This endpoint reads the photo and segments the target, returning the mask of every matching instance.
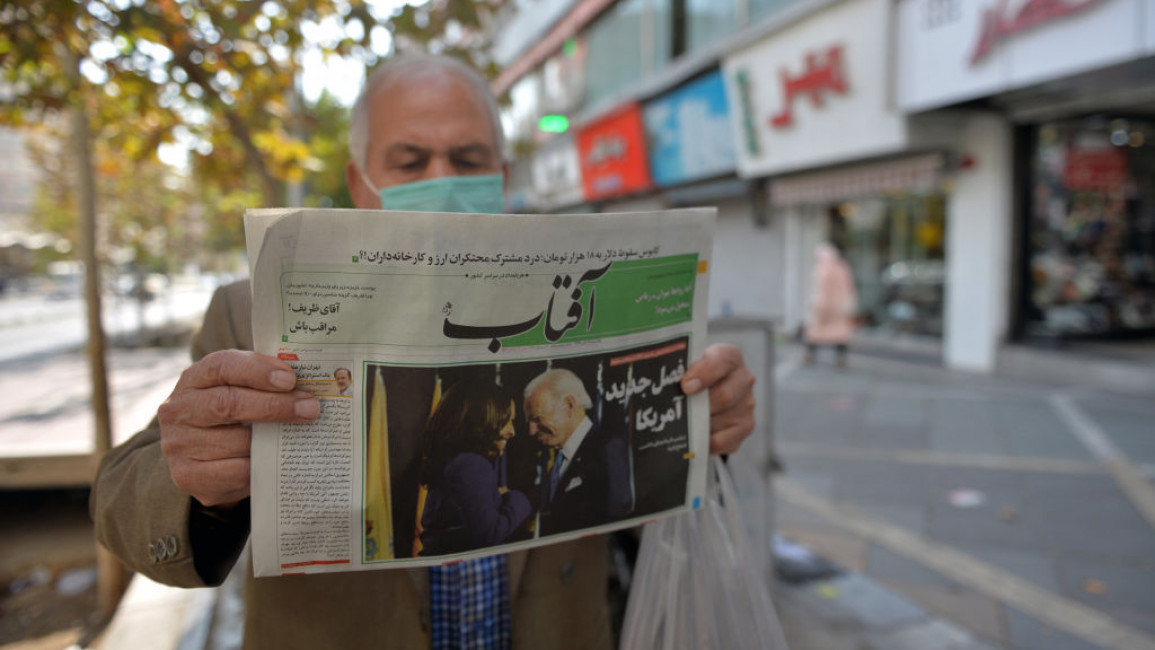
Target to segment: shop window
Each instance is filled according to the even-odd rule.
[[[840,248],[853,273],[859,294],[859,318],[866,326],[897,332],[941,336],[945,275],[944,252],[945,222],[945,201],[941,194],[922,196],[902,196],[848,201],[830,206],[828,210],[828,230],[831,241]]]
[[[736,14],[740,0],[686,0],[687,16],[686,26],[687,30],[686,46],[689,53],[705,47],[711,45],[734,32],[736,27]]]
[[[515,82],[509,92],[510,104],[502,111],[503,127],[511,147],[515,150],[520,146],[532,142],[536,132],[538,119],[542,113],[542,85],[538,73],[532,73]]]
[[[588,47],[585,70],[586,86],[585,98],[587,106],[594,106],[630,87],[642,79],[642,58],[645,53],[642,44],[642,23],[646,7],[643,0],[623,0],[616,4],[594,23],[585,34]]]
[[[749,16],[752,22],[773,14],[792,5],[799,3],[802,0],[747,0]]]
[[[1113,337],[1155,333],[1155,120],[1095,117],[1038,125],[1034,130],[1035,147],[1031,157],[1027,218],[1026,334],[1051,338]]]

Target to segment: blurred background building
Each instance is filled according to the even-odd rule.
[[[875,334],[939,338],[946,366],[993,372],[1004,344],[1149,339],[1155,334],[1155,0],[524,0],[506,5],[492,54],[503,70],[493,87],[510,98],[503,114],[511,146],[510,210],[569,213],[718,205],[719,213],[711,314],[774,317],[790,332],[805,319],[813,246],[828,239],[842,247],[860,286],[860,318]]]

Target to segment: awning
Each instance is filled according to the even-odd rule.
[[[865,196],[895,193],[927,193],[936,191],[944,163],[944,156],[940,153],[931,153],[895,160],[866,164],[778,179],[772,179],[769,184],[769,195],[771,206],[780,208],[809,204],[833,203]]]

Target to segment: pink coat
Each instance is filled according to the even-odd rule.
[[[813,276],[813,289],[805,328],[806,342],[812,344],[844,344],[850,340],[854,329],[854,318],[857,307],[857,294],[850,268],[831,244],[821,244],[816,251],[817,260]]]

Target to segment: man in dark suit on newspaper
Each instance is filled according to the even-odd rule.
[[[626,516],[633,507],[628,460],[627,441],[600,427],[586,415],[592,407],[592,401],[581,380],[570,370],[552,369],[534,378],[525,388],[525,411],[531,434],[551,451],[543,472],[543,501],[538,528],[542,536],[605,524]]]

